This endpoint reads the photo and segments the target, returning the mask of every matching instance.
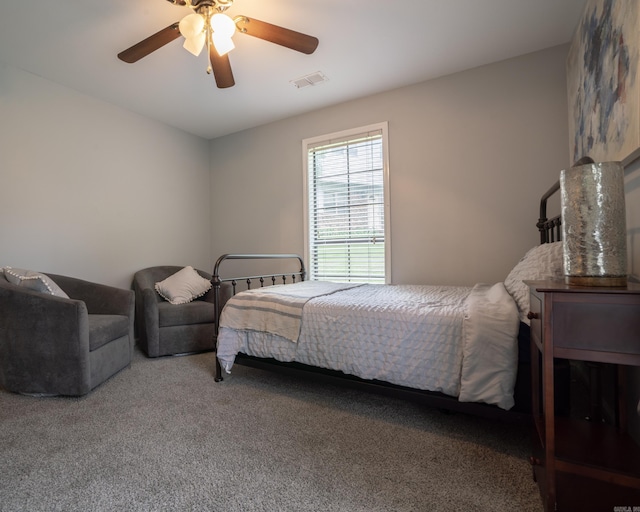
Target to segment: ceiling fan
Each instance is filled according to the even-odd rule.
[[[307,54],[313,54],[319,43],[318,38],[242,15],[231,18],[223,13],[232,5],[234,0],[166,0],[173,4],[190,7],[194,12],[181,20],[170,25],[118,54],[119,59],[128,63],[134,63],[182,35],[185,39],[184,48],[198,56],[206,44],[209,55],[209,66],[206,73],[213,73],[218,88],[228,88],[235,84],[228,54],[234,47],[232,37],[236,31],[246,34]]]

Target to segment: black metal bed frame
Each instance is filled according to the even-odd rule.
[[[240,353],[236,357],[236,362],[248,366],[265,369],[277,368],[286,373],[300,375],[331,382],[348,382],[350,386],[368,390],[375,389],[376,392],[416,401],[448,411],[460,412],[515,422],[530,422],[530,412],[527,407],[521,407],[516,410],[506,411],[494,406],[480,403],[460,402],[455,398],[438,392],[420,390],[379,381],[369,381],[337,371],[313,367],[305,364],[280,362],[274,359],[259,358]],[[242,282],[249,290],[254,282],[258,282],[260,287],[271,284],[304,281],[306,277],[306,271],[303,259],[298,254],[224,254],[218,258],[213,269],[212,278],[216,308],[215,317],[215,335],[217,339],[221,310],[228,297],[235,294],[237,285]],[[263,260],[261,259],[282,260],[297,260],[301,269],[290,273],[273,273],[223,278],[220,274],[220,265],[229,260]],[[547,219],[547,200],[561,189],[557,181],[540,199],[540,216],[536,225],[540,233],[540,244],[561,241],[561,215]],[[529,353],[529,336],[528,329],[521,325],[521,348],[525,353]],[[216,356],[216,366],[215,383],[223,380],[221,365]],[[520,398],[528,399],[527,392],[520,391]],[[529,372],[519,376],[525,380],[529,380]],[[225,285],[230,287],[225,291]],[[525,389],[529,383],[525,382]]]

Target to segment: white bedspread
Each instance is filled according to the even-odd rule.
[[[515,304],[500,282],[492,288],[482,284],[471,287],[402,285],[364,285],[311,298],[305,301],[298,342],[294,343],[285,337],[270,333],[231,327],[226,322],[227,306],[223,312],[218,340],[218,357],[223,368],[229,373],[238,352],[259,357],[270,357],[287,362],[295,361],[314,366],[336,370],[366,379],[375,379],[413,388],[441,392],[463,400],[492,403],[506,409],[514,405],[512,396],[516,369],[518,316]],[[503,319],[494,324],[482,315],[496,313]],[[504,357],[494,357],[495,352],[502,353]],[[514,320],[515,332],[511,335]]]

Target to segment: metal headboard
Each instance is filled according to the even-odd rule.
[[[560,190],[560,182],[558,181],[542,196],[540,203],[540,217],[536,225],[540,233],[540,243],[543,244],[562,240],[561,219],[561,214],[551,218],[547,218],[547,200],[557,192]]]

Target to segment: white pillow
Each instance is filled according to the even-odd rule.
[[[13,284],[27,288],[38,292],[45,293],[64,298],[70,298],[53,280],[44,274],[34,271],[9,267],[3,267],[4,273],[7,280]]]
[[[201,296],[211,289],[211,282],[199,275],[197,271],[191,266],[187,266],[164,280],[160,282],[155,283],[155,288],[159,295],[172,304],[183,304],[188,303]]]
[[[524,284],[523,280],[557,280],[563,277],[563,242],[554,242],[539,245],[529,250],[508,275],[504,282],[505,287],[518,305],[520,320],[527,324],[531,324],[527,316],[529,310],[529,287]]]

